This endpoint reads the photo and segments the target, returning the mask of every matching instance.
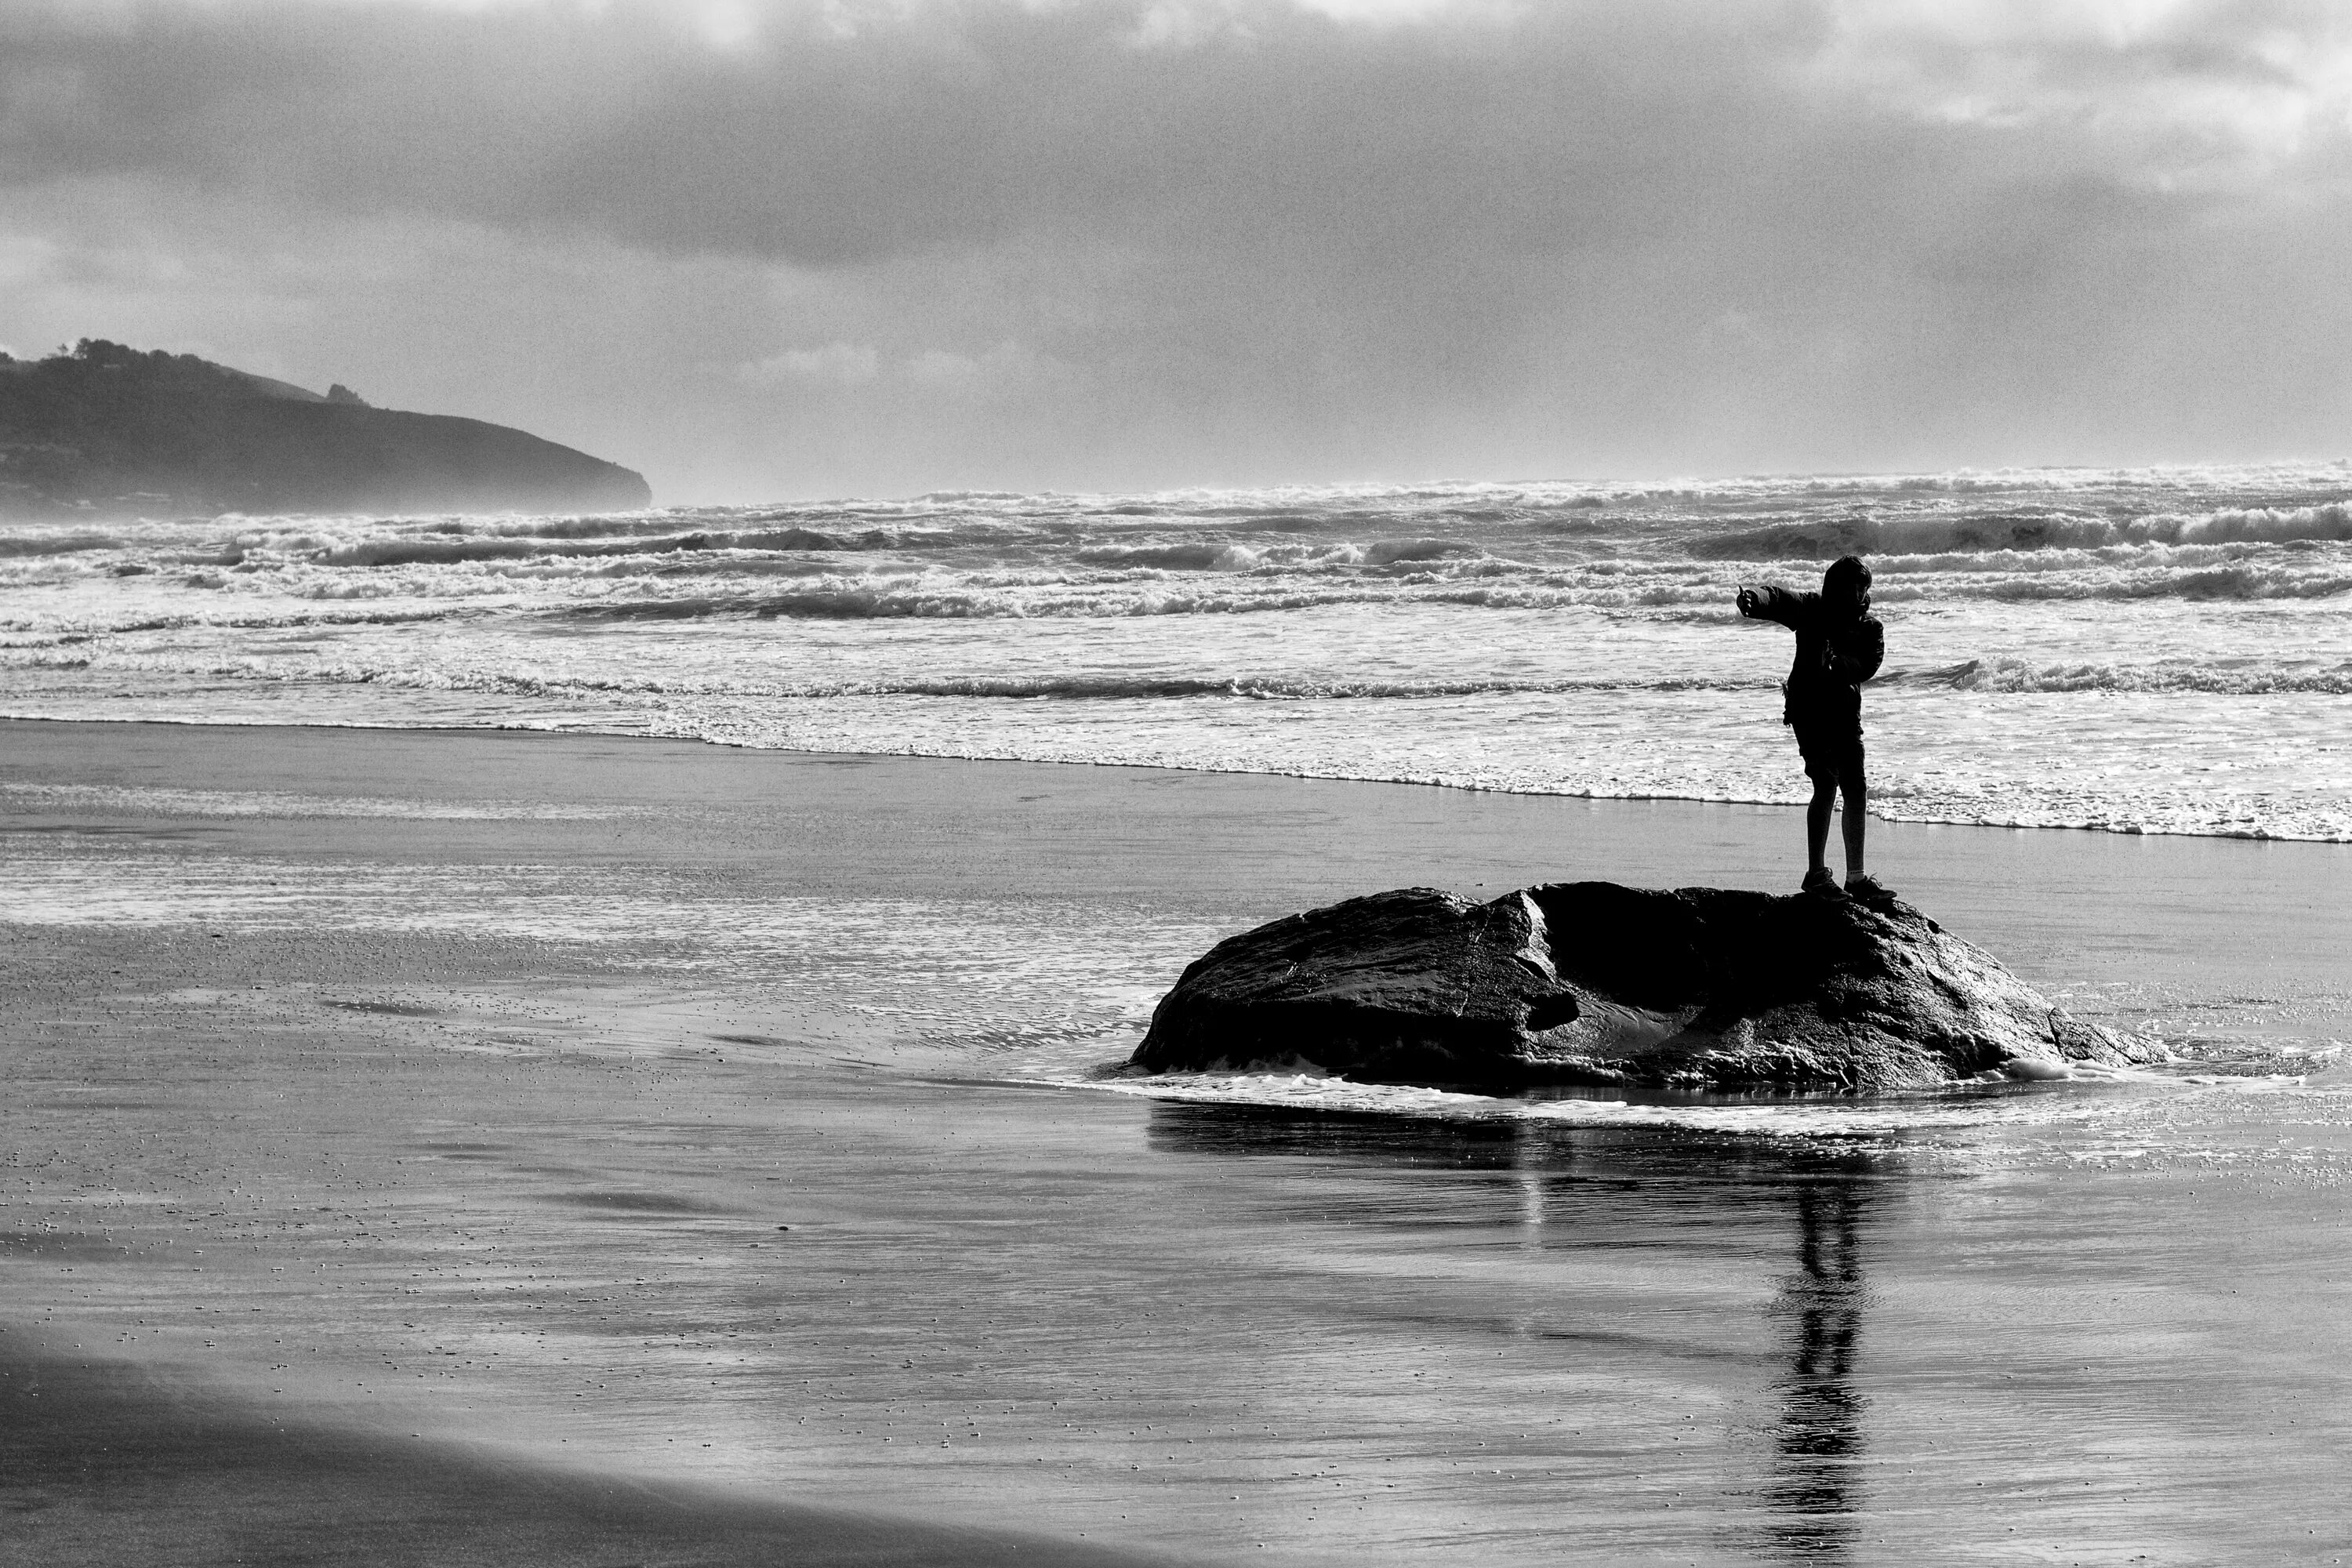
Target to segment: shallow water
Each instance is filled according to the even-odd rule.
[[[262,1405],[621,1471],[1233,1560],[1535,1562],[2325,1561],[2347,1543],[2336,1479],[2352,1437],[2352,1393],[2338,1352],[2352,1100],[2284,1089],[2252,1115],[2242,1095],[2192,1089],[2100,1118],[1795,1137],[1168,1103],[997,1086],[889,1050],[741,1061],[709,998],[633,1011],[626,997],[570,994],[583,1034],[634,1038],[630,1063],[474,1054],[445,1039],[437,1065],[391,1041],[468,1016],[388,1020],[369,1056],[399,1090],[396,1110],[267,1053],[159,1106],[100,1076],[21,1103],[11,1296],[21,1324],[87,1352],[187,1361]],[[100,1094],[114,1124],[153,1143],[98,1168],[72,1144]]]
[[[955,495],[588,517],[233,519],[84,527],[0,525],[0,712],[24,716],[367,725],[508,725],[694,737],[772,748],[1129,763],[1461,784],[1601,797],[1786,802],[1806,788],[1778,715],[1787,635],[1732,614],[1734,588],[1759,578],[1807,588],[1842,551],[1871,554],[1890,658],[1867,701],[1875,809],[1895,820],[2095,826],[2123,831],[2352,840],[2343,743],[2352,718],[2352,468],[2336,465],[1760,479],[1658,485],[1470,483],[1118,496]]]
[[[1465,883],[1607,865],[1631,881],[1745,880],[1785,868],[1788,813],[1506,798],[1288,781],[808,759],[545,737],[250,734],[108,728],[11,731],[1,837],[11,1095],[0,1106],[0,1324],[57,1352],[171,1362],[261,1410],[613,1471],[1232,1562],[2327,1561],[2352,1542],[2337,1481],[2352,1439],[2352,1381],[2337,1342],[2351,1258],[2352,1077],[2343,1067],[2343,847],[1898,829],[1915,896],[2087,1016],[2157,1030],[2205,1058],[2170,1072],[1864,1101],[1491,1100],[1276,1074],[1138,1080],[1109,1074],[1177,968],[1219,935],[1307,901],[1450,870]]]

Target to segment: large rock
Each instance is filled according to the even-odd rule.
[[[1673,1089],[1884,1091],[1944,1084],[1996,1071],[2021,1078],[2065,1076],[2070,1063],[2158,1060],[2160,1049],[2074,1019],[1991,959],[1908,905],[1699,888],[1664,891],[1585,881],[1530,888],[1481,905],[1428,888],[1380,893],[1281,920],[1223,942],[1189,967],[1160,1005],[1131,1066],[1151,1071],[1308,1067],[1368,1081],[1495,1089],[1564,1083]]]

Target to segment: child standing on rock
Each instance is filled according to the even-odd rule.
[[[1871,571],[1859,557],[1850,555],[1838,560],[1825,571],[1820,593],[1797,593],[1776,587],[1741,586],[1735,601],[1742,616],[1773,620],[1796,633],[1796,655],[1785,689],[1783,722],[1792,728],[1813,792],[1807,814],[1809,866],[1801,889],[1834,898],[1849,894],[1875,902],[1894,896],[1864,869],[1867,796],[1860,714],[1860,685],[1876,674],[1884,657],[1884,626],[1869,614]],[[1830,816],[1842,791],[1846,881],[1842,892],[1825,860]]]

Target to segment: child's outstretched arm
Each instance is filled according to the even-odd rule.
[[[1799,595],[1775,586],[1747,586],[1739,588],[1735,602],[1742,616],[1766,619],[1791,626],[1801,602]]]

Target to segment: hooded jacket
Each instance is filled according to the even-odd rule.
[[[1787,626],[1796,634],[1796,651],[1790,676],[1783,685],[1785,696],[1783,722],[1806,732],[1860,729],[1861,684],[1874,677],[1884,658],[1884,627],[1867,610],[1853,618],[1835,618],[1821,594],[1764,587],[1754,616]]]

